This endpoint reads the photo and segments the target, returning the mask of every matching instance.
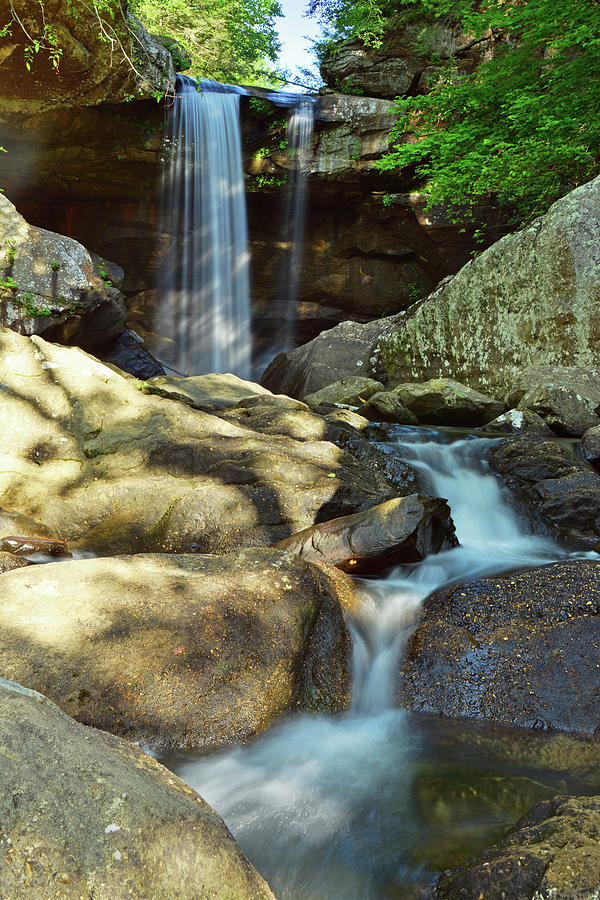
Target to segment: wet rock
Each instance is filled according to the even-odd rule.
[[[594,411],[594,407],[591,402],[573,389],[562,386],[542,385],[524,394],[519,403],[519,409],[529,410],[541,416],[554,433],[563,436],[571,436],[580,437],[587,429],[600,425],[600,420]]]
[[[424,620],[410,639],[402,665],[401,697],[412,708],[444,716],[487,719],[506,724],[541,729],[558,729],[594,735],[600,728],[600,684],[598,677],[600,638],[600,562],[573,560],[438,591],[426,601]]]
[[[23,556],[27,556],[36,553],[41,553],[53,556],[71,556],[64,541],[60,541],[53,539],[48,539],[32,536],[28,537],[11,535],[5,537],[0,540],[0,551],[4,551]]]
[[[5,196],[0,193],[0,263],[3,273],[0,297],[2,304],[0,323],[24,334],[44,334],[51,339],[91,346],[111,340],[121,332],[125,323],[124,297],[116,288],[104,281],[95,266],[89,253],[82,245],[68,237],[30,226]]]
[[[379,391],[372,396],[358,408],[359,413],[369,419],[376,422],[394,422],[400,424],[419,424],[416,417],[404,404],[396,392]]]
[[[481,432],[513,434],[530,433],[549,435],[553,433],[551,429],[540,415],[527,409],[510,409],[481,428]]]
[[[304,396],[304,401],[312,408],[316,409],[323,405],[332,404],[338,404],[357,407],[367,400],[374,394],[383,389],[383,385],[378,381],[364,376],[352,376],[334,382],[322,388],[318,391]]]
[[[49,344],[39,337],[28,338],[0,330],[1,442],[0,488],[5,506],[27,516],[44,521],[53,537],[67,541],[70,547],[110,553],[155,551],[221,553],[243,546],[266,546],[319,521],[356,512],[399,494],[378,472],[370,470],[353,457],[325,439],[323,420],[305,411],[280,407],[281,413],[260,415],[260,406],[244,421],[242,407],[239,421],[227,421],[223,416],[211,415],[174,400],[144,393],[136,383],[78,349]],[[284,427],[308,429],[299,441],[285,433],[263,433],[259,428],[275,429]],[[280,426],[274,424],[280,415],[288,421]],[[14,525],[7,534],[22,531]]]
[[[99,348],[97,352],[102,361],[109,363],[141,380],[149,379],[164,374],[164,370],[160,364],[149,352],[146,348],[142,338],[130,329],[126,330],[114,341]]]
[[[581,451],[586,460],[596,469],[600,469],[600,427],[594,427],[585,432],[581,439],[580,444]]]
[[[325,563],[356,574],[376,574],[386,567],[420,561],[428,555],[457,545],[450,510],[445,500],[416,494],[391,500],[360,513],[328,521],[304,530],[273,545],[278,549],[290,551],[309,561]]]
[[[160,750],[190,749],[247,739],[262,731],[285,710],[303,708],[336,711],[348,703],[350,640],[339,601],[342,573],[333,578],[324,570],[285,552],[253,549],[222,556],[147,554],[127,557],[80,560],[30,568],[3,574],[0,610],[0,670],[26,686],[43,692],[75,719]]]
[[[0,893],[6,898],[95,897],[99,900],[124,900],[133,896],[171,900],[184,897],[209,896],[221,900],[274,900],[271,891],[242,853],[220,817],[188,786],[137,747],[118,738],[77,724],[46,698],[2,679],[0,685],[0,779],[1,840]]]
[[[364,466],[371,472],[381,476],[391,485],[397,495],[406,496],[420,491],[420,484],[419,475],[416,469],[393,453],[387,452],[383,448],[376,446],[370,438],[357,429],[356,423],[345,416],[341,418],[337,413],[327,415],[326,420],[329,424],[327,435],[328,439],[351,454]],[[340,415],[349,411],[339,410]],[[362,420],[367,424],[367,420]]]
[[[562,900],[592,900],[597,896],[600,879],[600,797],[557,797],[534,806],[500,841],[460,867],[446,872],[441,877],[431,895],[438,900],[480,900],[537,900],[541,898],[556,898]]]
[[[523,435],[503,440],[491,448],[489,459],[490,467],[496,471],[527,513],[531,521],[543,527],[552,535],[582,549],[594,549],[600,538],[600,476],[584,461],[554,441],[540,437]]]
[[[242,400],[263,395],[269,397],[273,395],[260,385],[240,378],[232,374],[218,374],[213,373],[188,377],[180,377],[164,375],[149,379],[143,389],[149,393],[180,400],[195,408],[209,411],[234,407]]]
[[[598,285],[600,281],[600,178],[596,178],[557,201],[543,217],[516,233],[503,237],[460,270],[427,298],[396,317],[395,331],[382,337],[379,344],[388,375],[388,385],[441,377],[454,378],[473,388],[504,397],[522,368],[544,364],[555,368],[569,364],[591,369],[599,364],[600,322],[598,307]]]
[[[369,425],[369,420],[366,418],[351,410],[343,409],[335,409],[325,415],[325,420],[329,423],[335,426],[349,426],[350,428],[360,432]]]
[[[476,427],[487,423],[495,418],[505,410],[504,404],[492,398],[450,379],[434,379],[421,384],[402,384],[395,387],[393,392],[398,398],[417,418],[423,424],[432,424],[456,426]]]
[[[19,556],[14,553],[3,550],[0,550],[0,574],[3,574],[14,569],[26,567],[33,564]]]

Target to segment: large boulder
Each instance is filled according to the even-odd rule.
[[[518,408],[532,412],[540,416],[555,433],[561,436],[574,437],[579,437],[587,430],[600,424],[600,419],[595,412],[595,407],[587,400],[574,390],[562,386],[558,387],[544,385],[526,393],[522,398]]]
[[[531,433],[543,435],[553,435],[552,431],[541,416],[527,409],[520,409],[512,408],[491,421],[481,428],[481,431],[488,433],[507,434],[516,434]]]
[[[311,408],[318,409],[321,405],[338,404],[358,407],[375,393],[383,389],[381,382],[364,376],[356,375],[332,383],[316,392],[305,395],[304,400]]]
[[[68,237],[30,226],[5,196],[0,192],[0,247],[3,276],[0,280],[0,323],[24,334],[45,333],[48,338],[91,346],[111,340],[122,331],[125,323],[124,297],[104,274],[101,264],[95,265],[91,255],[82,245]]]
[[[600,476],[590,465],[554,440],[532,434],[515,436],[499,442],[490,451],[489,462],[492,469],[498,473],[530,520],[557,538],[581,549],[594,549],[600,539]]]
[[[274,547],[292,552],[309,561],[325,563],[356,574],[376,574],[388,566],[421,561],[428,555],[458,545],[446,500],[415,494],[391,500],[363,512],[315,525],[277,543]]]
[[[401,697],[411,708],[444,716],[494,720],[503,724],[595,734],[600,728],[600,683],[598,679],[598,648],[600,641],[600,562],[579,560],[562,562],[524,572],[485,579],[438,591],[426,601],[424,620],[410,639],[402,665]]]
[[[268,886],[248,862],[219,816],[190,788],[137,747],[114,736],[79,725],[41,695],[0,679],[0,803],[2,824],[0,850],[0,895],[15,900],[39,900],[52,897],[75,898],[94,896],[98,900],[124,900],[133,896],[152,900],[174,900],[185,897],[221,900],[274,900]]]
[[[393,392],[407,409],[423,424],[430,424],[473,427],[486,424],[505,411],[505,405],[492,397],[485,395],[451,379],[433,379],[421,384],[399,384]]]
[[[292,708],[342,710],[348,702],[350,639],[339,602],[351,596],[351,584],[340,572],[334,576],[292,554],[274,550],[246,550],[224,556],[152,554],[118,558],[81,560],[21,569],[2,575],[2,603],[0,611],[0,669],[7,677],[46,694],[72,717],[160,751],[190,749],[248,739],[266,728],[281,713]]]
[[[319,521],[355,512],[398,495],[398,491],[377,472],[368,470],[350,455],[326,440],[326,423],[314,415],[311,420],[312,438],[300,440],[281,434],[264,434],[244,424],[192,409],[182,402],[143,393],[140,383],[117,372],[80,350],[51,344],[38,337],[26,338],[6,329],[0,332],[0,421],[2,425],[0,484],[5,508],[44,522],[53,536],[67,541],[69,545],[106,553],[153,551],[223,552],[247,545],[266,546]],[[268,427],[268,415],[260,427]]]
[[[589,402],[593,409],[600,405],[600,369],[581,366],[561,366],[539,365],[528,367],[519,371],[511,385],[506,399],[508,404],[515,407],[521,403],[525,396],[542,388],[552,388],[569,390]]]
[[[240,378],[232,374],[211,373],[187,377],[180,377],[164,375],[149,378],[144,389],[149,393],[155,393],[160,396],[173,397],[187,403],[195,408],[209,411],[234,407],[242,400],[259,396],[272,396],[271,392],[260,385]]]
[[[495,394],[509,390],[519,370],[528,366],[593,366],[600,362],[600,237],[600,178],[596,178],[556,202],[546,215],[521,231],[503,238],[466,265],[455,277],[443,283],[434,294],[398,316],[395,331],[382,337],[380,347],[391,385],[440,377],[452,377],[476,389]]]
[[[553,898],[564,900],[593,900],[597,897],[600,880],[600,797],[556,797],[536,806],[515,824],[500,841],[458,868],[443,873],[430,896],[439,900],[538,900]]]

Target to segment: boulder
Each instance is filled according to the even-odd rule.
[[[577,366],[560,366],[541,365],[529,367],[519,371],[511,385],[506,398],[508,404],[515,406],[521,403],[525,395],[543,388],[566,389],[579,395],[595,409],[600,404],[600,368]]]
[[[188,786],[137,747],[114,736],[79,725],[41,695],[1,679],[0,686],[0,795],[1,799],[0,894],[4,897],[38,900],[53,897],[76,898],[93,896],[99,900],[125,900],[132,897],[174,899],[186,897],[211,898],[223,900],[274,900],[271,891],[240,850],[220,817]]]
[[[67,541],[70,547],[109,553],[153,551],[222,553],[243,546],[266,546],[319,521],[356,512],[398,495],[398,491],[379,473],[365,468],[357,459],[325,440],[323,420],[315,416],[306,427],[315,430],[311,438],[299,440],[277,433],[264,434],[245,424],[193,409],[181,402],[143,393],[140,383],[119,373],[80,350],[50,344],[38,337],[27,338],[6,330],[0,332],[1,443],[0,488],[6,508],[44,522],[53,537]],[[36,534],[13,526],[8,533]],[[267,427],[273,417],[267,416],[255,426]]]
[[[33,564],[27,560],[20,557],[14,553],[8,551],[0,550],[0,574],[3,574],[14,569],[26,567]]]
[[[7,552],[21,556],[27,557],[33,554],[41,553],[49,556],[70,557],[70,554],[64,541],[34,536],[16,536],[11,535],[3,537],[0,541],[0,551]]]
[[[600,236],[600,178],[595,179],[558,200],[542,218],[520,231],[502,238],[474,259],[425,300],[396,316],[395,331],[382,336],[379,344],[390,385],[443,377],[455,378],[470,387],[501,396],[509,390],[521,368],[540,365],[593,367],[600,362]]]
[[[540,900],[544,898],[556,898],[562,900],[592,900],[597,897],[600,880],[600,798],[556,796],[535,806],[512,827],[501,840],[458,868],[443,873],[430,896],[439,900]]]
[[[364,403],[358,409],[359,413],[372,421],[381,422],[394,422],[400,424],[410,424],[415,425],[419,424],[418,420],[414,414],[406,407],[396,392],[379,391],[374,394]]]
[[[322,388],[316,392],[304,395],[304,400],[311,408],[316,409],[323,405],[332,404],[339,404],[354,407],[358,407],[376,393],[382,390],[383,386],[379,381],[363,376],[351,376],[332,383]]]
[[[301,399],[326,387],[334,382],[358,375],[381,382],[385,374],[376,348],[381,336],[392,329],[396,316],[362,325],[351,321],[343,322],[328,331],[323,332],[307,344],[278,355],[265,370],[260,383],[270,390]]]
[[[409,641],[401,667],[402,674],[401,691],[402,701],[413,709],[445,716],[485,719],[510,725],[593,734],[600,730],[600,685],[598,674],[600,635],[600,562],[573,560],[440,590],[425,601],[424,619]]]
[[[180,400],[195,408],[211,411],[233,407],[245,399],[263,395],[272,396],[271,392],[260,385],[240,378],[236,375],[212,373],[188,377],[180,377],[164,375],[150,378],[143,389],[147,392]]]
[[[505,404],[449,378],[431,380],[421,384],[401,384],[394,388],[393,392],[404,405],[423,424],[429,424],[472,427],[486,424],[505,411]]]
[[[104,345],[96,351],[100,359],[137,378],[144,380],[165,374],[163,368],[149,352],[140,336],[131,329],[127,328],[117,338],[108,344]]]
[[[51,339],[91,346],[110,340],[121,332],[125,323],[124,297],[101,273],[94,264],[90,254],[82,245],[68,237],[30,226],[5,196],[0,193],[0,246],[2,273],[0,284],[1,313],[0,323],[24,334],[44,333]]]
[[[579,437],[588,429],[600,425],[600,421],[591,402],[572,389],[562,386],[541,385],[536,388],[524,394],[518,405],[518,409],[529,410],[539,415],[555,433],[562,436]]]
[[[596,470],[600,469],[600,425],[586,431],[581,438],[580,445],[581,451],[584,457]]]
[[[480,428],[482,432],[511,434],[532,433],[544,435],[549,435],[553,434],[551,429],[540,415],[527,409],[515,409],[513,408],[504,413]]]
[[[600,538],[600,476],[584,461],[573,454],[568,448],[541,436],[519,435],[502,441],[491,448],[489,459],[490,467],[500,475],[532,522],[542,526],[551,535],[581,549],[594,549]]]
[[[326,571],[283,551],[250,549],[223,556],[154,554],[56,563],[9,572],[2,576],[3,593],[0,609],[0,669],[8,677],[46,694],[77,721],[101,728],[162,752],[212,746],[247,739],[262,731],[286,710],[302,708],[336,711],[348,704],[350,640],[339,601],[341,573],[335,581]]]
[[[416,494],[388,501],[363,512],[317,524],[273,545],[278,549],[290,551],[309,561],[328,564],[354,574],[376,574],[386,567],[420,561],[427,555],[457,546],[450,510],[445,500]]]

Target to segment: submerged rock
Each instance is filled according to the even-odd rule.
[[[572,364],[589,368],[599,364],[600,328],[599,299],[600,269],[600,178],[596,178],[555,202],[547,214],[523,230],[502,238],[446,281],[426,299],[395,317],[396,327],[392,334],[382,335],[380,346],[390,385],[441,377],[452,377],[476,389],[500,395],[509,390],[520,369],[528,366]]]
[[[2,823],[0,853],[0,893],[6,898],[94,897],[98,900],[124,900],[133,896],[166,900],[187,897],[210,897],[216,900],[274,900],[271,891],[240,850],[221,818],[190,788],[137,747],[111,735],[78,725],[42,695],[0,679],[0,813]]]
[[[445,500],[415,494],[406,497],[393,499],[363,512],[321,523],[278,542],[276,548],[290,551],[309,561],[334,565],[344,571],[359,574],[374,574],[389,566],[420,561],[428,555],[457,545],[450,510]]]
[[[510,829],[500,841],[460,867],[442,874],[430,897],[442,900],[539,900],[543,898],[556,898],[562,900],[593,900],[597,897],[600,878],[600,797],[572,797],[558,796],[534,807]]]
[[[356,512],[398,495],[398,491],[383,477],[325,439],[323,420],[303,410],[303,426],[314,431],[298,440],[283,433],[262,433],[261,428],[276,432],[271,414],[259,417],[260,406],[238,410],[236,422],[194,409],[175,400],[144,394],[139,383],[118,373],[78,349],[49,344],[39,337],[26,338],[7,330],[0,332],[0,378],[2,385],[0,457],[0,487],[5,507],[46,523],[51,536],[66,540],[70,547],[109,553],[152,551],[183,552],[225,552],[245,545],[266,546],[320,521]],[[287,400],[280,414],[293,413]],[[13,526],[8,533],[24,533],[20,527]]]
[[[398,398],[417,418],[423,424],[475,427],[486,424],[505,411],[505,404],[455,381],[443,378],[430,380],[420,384],[409,383],[396,386],[393,392]]]
[[[542,526],[550,533],[576,547],[584,549],[594,549],[600,539],[600,476],[588,464],[555,441],[532,435],[520,435],[499,442],[490,451],[489,462],[492,469],[497,472],[525,510],[532,522]]]
[[[105,281],[86,248],[69,237],[29,225],[5,196],[0,193],[0,262],[3,272],[0,288],[2,304],[0,323],[24,334],[44,334],[51,339],[91,346],[111,340],[122,331],[125,323],[124,297],[109,281]]]
[[[409,641],[402,667],[401,697],[413,709],[454,717],[489,719],[509,725],[595,734],[600,727],[600,683],[598,676],[600,637],[600,562],[574,560],[440,590],[425,602],[425,618]]]
[[[159,750],[190,749],[248,739],[263,730],[285,710],[300,708],[342,710],[348,702],[350,641],[338,598],[352,587],[340,572],[336,577],[288,552],[252,549],[224,556],[152,554],[118,558],[82,560],[29,568],[3,575],[0,611],[0,670],[8,677],[44,693],[78,721],[98,727]]]

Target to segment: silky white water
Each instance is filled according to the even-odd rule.
[[[165,209],[164,229],[168,237],[168,247],[164,253],[159,274],[159,302],[154,324],[155,330],[164,339],[159,350],[161,362],[179,374],[191,375],[212,372],[232,372],[244,378],[250,377],[251,346],[248,237],[239,112],[239,93],[225,86],[197,82],[184,76],[178,76],[176,95],[166,118],[166,164],[163,192]]]
[[[352,626],[354,637],[354,697],[352,713],[334,719],[314,714],[293,717],[279,724],[252,744],[202,758],[188,759],[173,766],[178,775],[194,787],[222,816],[258,870],[268,880],[279,900],[374,900],[415,897],[428,878],[417,863],[423,823],[416,813],[411,793],[415,768],[422,754],[419,735],[411,731],[409,714],[393,707],[399,655],[416,620],[423,599],[441,585],[508,570],[529,567],[565,557],[565,553],[550,540],[532,535],[507,504],[498,482],[482,460],[490,440],[473,438],[442,444],[432,431],[408,428],[393,450],[420,470],[429,493],[448,498],[461,546],[392,572],[385,580],[365,582],[362,611]]]

